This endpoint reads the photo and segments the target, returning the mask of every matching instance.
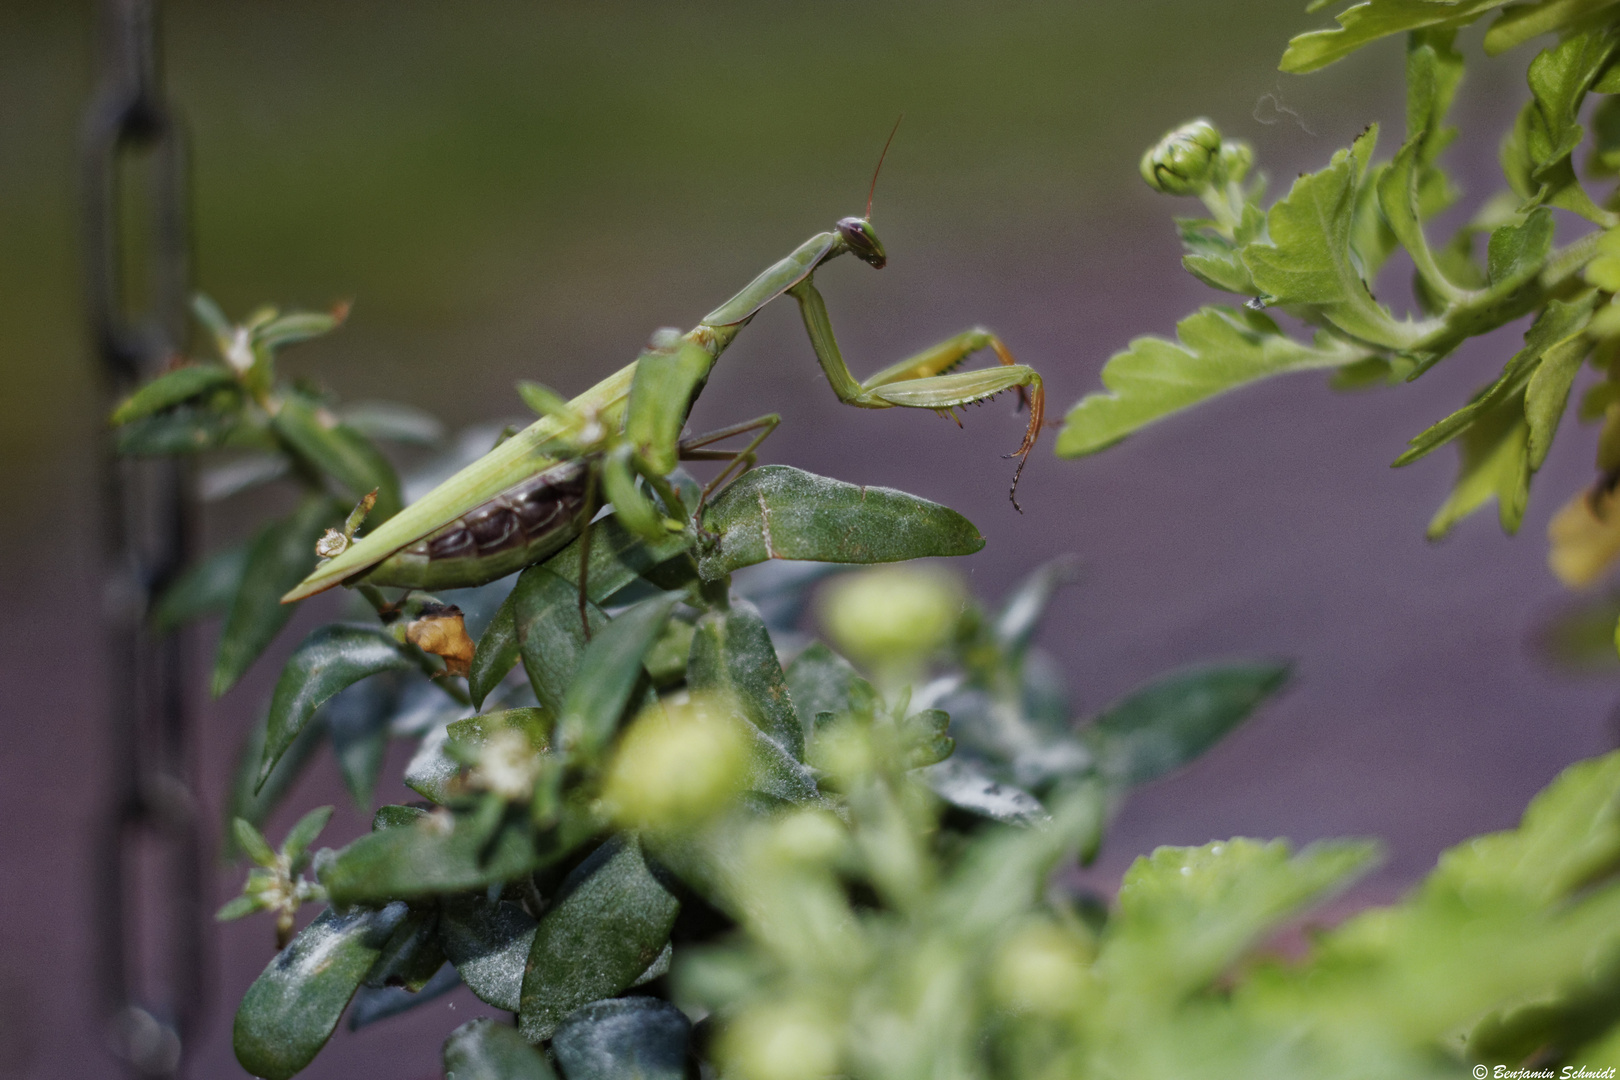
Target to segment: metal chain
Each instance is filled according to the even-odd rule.
[[[202,872],[196,806],[189,787],[189,729],[182,642],[177,635],[155,633],[147,620],[152,600],[185,564],[192,530],[189,469],[174,459],[118,460],[107,448],[102,467],[106,576],[105,602],[110,764],[109,799],[96,852],[97,913],[104,1015],[112,1048],[132,1076],[180,1076],[188,1036],[195,1030],[202,998],[203,952]],[[188,263],[184,152],[179,127],[162,97],[153,0],[101,0],[97,90],[85,116],[82,147],[86,294],[91,334],[111,401],[162,370],[183,346]]]

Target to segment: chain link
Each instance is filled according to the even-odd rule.
[[[108,1038],[130,1074],[145,1077],[180,1076],[187,1038],[195,1029],[202,997],[203,950],[202,871],[196,806],[187,781],[190,749],[183,646],[179,635],[155,633],[146,618],[152,601],[188,558],[192,511],[189,470],[174,459],[119,461],[107,449],[102,467],[105,544],[110,788],[96,853],[99,980]],[[82,147],[86,294],[91,336],[111,400],[162,370],[183,346],[188,261],[184,150],[180,131],[162,96],[153,0],[101,0],[97,90],[85,116]],[[133,211],[131,172],[144,171],[144,201]]]

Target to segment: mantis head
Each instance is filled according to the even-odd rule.
[[[837,222],[836,227],[848,250],[875,268],[880,269],[886,265],[886,253],[868,218],[846,217]]]

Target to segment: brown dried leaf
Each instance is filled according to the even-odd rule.
[[[445,663],[444,675],[468,677],[476,646],[465,629],[463,612],[455,606],[445,606],[426,610],[406,627],[406,641],[424,651],[441,657]]]

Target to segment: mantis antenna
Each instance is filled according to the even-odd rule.
[[[888,150],[904,116],[902,111],[885,143],[871,181],[864,216],[865,220],[870,220],[876,183],[885,159]]]

